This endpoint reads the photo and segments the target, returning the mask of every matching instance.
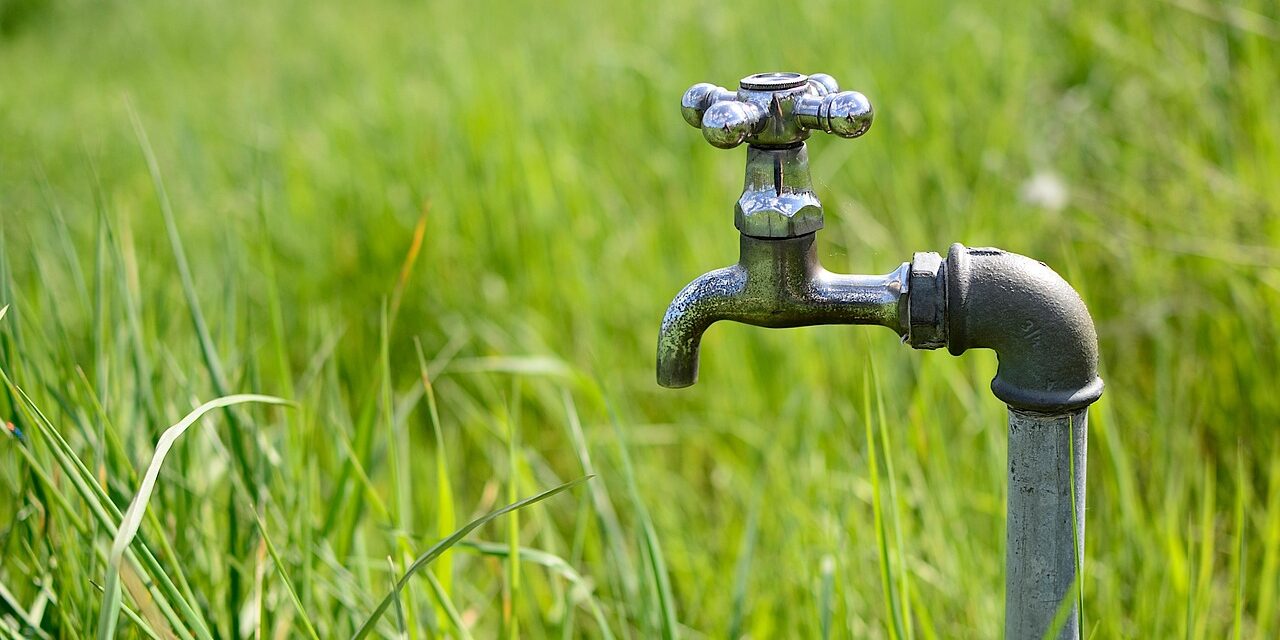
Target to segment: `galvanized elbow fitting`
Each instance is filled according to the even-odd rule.
[[[1084,407],[1099,399],[1104,385],[1098,374],[1098,345],[1093,321],[1078,293],[1045,263],[995,248],[971,248],[953,244],[944,263],[936,253],[917,254],[913,260],[907,298],[910,323],[907,340],[914,348],[927,349],[945,346],[956,356],[971,348],[990,348],[998,354],[999,368],[990,386],[994,394],[1012,408],[1055,414]]]

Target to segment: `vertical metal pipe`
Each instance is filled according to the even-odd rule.
[[[1030,640],[1051,637],[1063,640],[1079,638],[1078,569],[1083,561],[1086,453],[1087,443],[1087,408],[1055,414],[1027,412],[1010,407],[1008,419],[1008,495],[1006,569],[1006,640]],[[1065,616],[1059,620],[1056,634],[1049,636],[1060,610]]]

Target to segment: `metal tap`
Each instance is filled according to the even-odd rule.
[[[739,264],[704,274],[685,287],[670,304],[660,327],[657,355],[657,380],[663,387],[686,387],[696,382],[700,336],[713,323],[724,319],[768,328],[826,324],[871,324],[890,327],[915,349],[947,348],[955,356],[973,348],[993,348],[1000,362],[991,391],[1009,406],[1008,526],[1006,540],[1006,639],[1044,638],[1055,627],[1058,640],[1079,637],[1079,613],[1071,599],[1083,558],[1087,407],[1101,396],[1104,384],[1098,374],[1098,346],[1093,321],[1078,293],[1052,269],[1036,260],[997,249],[952,246],[947,256],[922,251],[888,275],[868,276],[832,274],[820,266],[814,238],[823,225],[822,206],[811,186],[805,142],[814,129],[852,139],[866,132],[872,121],[872,107],[861,93],[840,92],[833,78],[824,74],[768,73],[744,77],[736,93],[710,84],[697,84],[686,92],[681,105],[684,118],[720,149],[748,143],[745,185],[735,207],[735,223],[742,236]]]
[[[854,139],[871,126],[873,110],[863,94],[840,90],[835,80],[826,74],[764,73],[742,78],[737,93],[706,83],[694,85],[683,95],[682,113],[688,124],[700,128],[709,143],[724,150],[748,143],[744,189],[735,206],[735,224],[741,234],[739,263],[696,278],[675,297],[664,317],[659,335],[657,376],[659,384],[672,388],[686,387],[696,382],[700,336],[714,321],[726,320],[773,328],[828,324],[871,324],[889,327],[904,336],[908,331],[903,295],[910,269],[907,263],[887,275],[871,276],[834,274],[821,267],[816,252],[816,232],[823,227],[823,208],[812,187],[805,141],[814,130]]]

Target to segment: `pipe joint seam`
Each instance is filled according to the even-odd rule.
[[[945,264],[939,254],[931,252],[916,252],[910,266],[907,296],[907,333],[905,341],[914,349],[937,349],[947,345],[946,302],[946,277]]]

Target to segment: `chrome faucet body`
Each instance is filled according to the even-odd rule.
[[[816,233],[824,224],[822,205],[812,187],[805,141],[813,129],[851,138],[864,134],[874,116],[868,99],[856,92],[840,92],[834,79],[823,74],[769,73],[744,77],[737,93],[709,84],[694,85],[684,96],[681,111],[688,123],[701,128],[707,140],[717,147],[731,148],[746,141],[748,148],[743,191],[734,208],[735,225],[741,233],[740,260],[736,265],[708,273],[690,283],[674,299],[663,320],[659,336],[658,382],[673,389],[692,385],[697,377],[699,345],[702,333],[715,321],[728,320],[764,327],[779,328],[823,324],[876,324],[894,329],[900,336],[907,333],[903,293],[909,268],[906,263],[892,273],[881,276],[840,275],[823,269],[816,254]]]
[[[663,318],[658,338],[657,380],[665,388],[687,387],[697,380],[700,338],[711,324],[723,320],[773,328],[829,324],[863,324],[889,327],[915,349],[948,348],[955,356],[971,348],[995,349],[1000,362],[991,390],[1009,406],[1009,490],[1007,539],[1006,638],[1041,638],[1054,629],[1056,638],[1078,638],[1079,620],[1075,605],[1055,627],[1059,604],[1072,596],[1082,558],[1087,407],[1101,395],[1103,384],[1097,373],[1097,339],[1091,317],[1077,293],[1045,264],[1010,252],[953,245],[946,258],[931,252],[918,253],[891,273],[878,276],[844,275],[825,271],[816,255],[816,234],[824,225],[822,205],[812,188],[805,142],[814,130],[852,139],[866,133],[874,117],[870,102],[860,93],[840,90],[835,80],[826,74],[766,73],[745,77],[736,92],[705,83],[692,86],[682,99],[682,116],[714,146],[726,149],[748,144],[744,188],[733,210],[741,244],[739,263],[701,275],[676,295]]]
[[[816,233],[809,233],[795,238],[763,239],[742,234],[739,264],[707,273],[690,283],[674,298],[663,319],[659,337],[658,381],[667,388],[687,387],[696,382],[701,334],[714,322],[724,320],[771,328],[783,328],[827,324],[864,324],[885,326],[905,335],[903,285],[910,269],[906,263],[891,273],[878,276],[833,274],[820,266],[816,252]]]

